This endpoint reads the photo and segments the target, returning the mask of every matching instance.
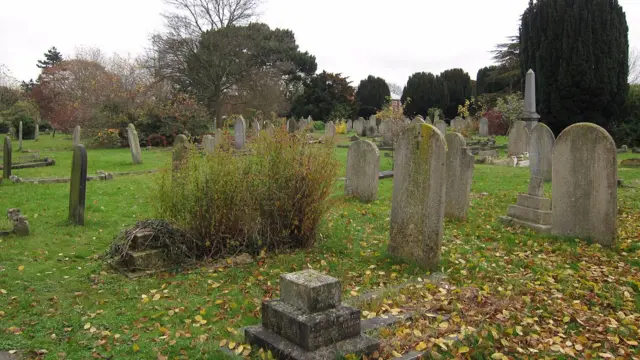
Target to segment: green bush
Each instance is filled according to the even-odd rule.
[[[325,130],[325,126],[324,122],[320,121],[313,121],[313,126],[314,130],[319,131],[323,131]]]
[[[195,152],[190,153],[184,163],[175,172],[165,171],[158,176],[157,190],[153,196],[157,217],[168,220],[171,224],[184,231],[199,244],[201,257],[222,257],[244,251],[255,254],[263,250],[276,250],[290,248],[307,248],[314,244],[318,223],[329,208],[330,203],[329,196],[333,190],[338,168],[331,141],[324,144],[309,144],[305,137],[294,134],[290,135],[283,129],[277,129],[273,137],[261,135],[251,147],[252,155],[239,156],[229,151],[218,150],[214,155],[202,156]]]
[[[13,128],[17,137],[19,127],[19,123],[23,122],[23,139],[33,139],[35,130],[35,124],[40,121],[40,115],[37,106],[32,101],[16,101],[9,109],[2,112],[2,116],[8,124],[13,127]]]

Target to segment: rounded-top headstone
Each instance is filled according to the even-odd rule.
[[[347,165],[345,185],[345,195],[357,197],[361,202],[370,202],[377,199],[380,157],[378,148],[373,142],[366,140],[358,140],[350,145],[347,156]]]
[[[531,176],[541,177],[545,181],[551,181],[552,177],[552,157],[555,140],[555,136],[549,127],[542,123],[538,123],[532,130],[529,139],[529,155]]]
[[[246,140],[246,122],[242,116],[237,116],[235,119],[234,132],[235,130],[235,148],[238,150],[244,149]]]
[[[616,235],[617,198],[617,170],[616,147],[613,138],[602,128],[592,123],[578,123],[568,127],[557,138],[553,149],[552,190],[552,234],[557,235],[591,239],[604,246],[614,246]]]

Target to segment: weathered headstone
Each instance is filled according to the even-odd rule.
[[[252,125],[253,135],[257,137],[259,134],[261,130],[260,123],[257,121],[259,120],[253,120]]]
[[[349,132],[353,130],[353,122],[352,120],[348,120],[347,123],[347,132]]]
[[[361,333],[360,310],[341,304],[342,289],[339,280],[311,269],[293,273],[285,274],[280,277],[280,299],[262,301],[262,325],[250,327],[245,330],[246,343],[271,351],[276,359],[307,360],[337,359],[347,354],[367,355],[379,349],[379,342]]]
[[[446,145],[444,137],[434,126],[426,124],[415,124],[410,126],[401,133],[396,145],[394,160],[394,177],[392,201],[389,253],[400,258],[414,261],[421,266],[430,269],[435,269],[439,265],[445,203],[446,155]]]
[[[448,133],[445,137],[447,145],[446,166],[446,193],[445,216],[454,219],[466,219],[469,205],[469,195],[471,188],[474,169],[475,157],[469,153],[464,137],[458,133]]]
[[[393,120],[385,120],[383,119],[381,123],[379,128],[381,133],[383,137],[382,143],[387,146],[393,146],[394,139],[393,136]]]
[[[352,143],[349,147],[347,158],[347,164],[345,186],[345,196],[356,196],[361,202],[370,202],[377,199],[380,154],[376,145],[370,141],[366,140],[360,140]]]
[[[540,115],[536,111],[536,95],[535,74],[531,68],[526,74],[525,83],[524,105],[523,114],[522,113],[521,118],[525,123],[527,130],[531,131],[539,121]]]
[[[241,116],[237,116],[235,120],[234,131],[235,129],[235,147],[237,150],[241,150],[245,148],[246,136],[246,124],[244,118]]]
[[[87,159],[87,152],[83,144],[75,145],[74,146],[71,175],[69,205],[69,221],[75,225],[84,225],[85,200],[86,198],[87,169],[88,164]]]
[[[275,132],[275,128],[273,124],[272,123],[268,123],[265,128],[266,132],[269,136],[273,136]]]
[[[23,149],[23,143],[22,145],[23,137],[23,122],[21,121],[19,122],[18,141],[18,151],[20,151],[20,153]]]
[[[534,176],[530,179],[528,194],[518,194],[517,204],[509,206],[508,211],[508,215],[500,217],[500,221],[507,225],[517,225],[529,228],[538,233],[547,234],[551,232],[552,213],[551,210],[551,199],[543,198],[544,190],[544,181],[542,177]]]
[[[482,117],[479,121],[479,136],[482,137],[488,137],[489,135],[489,127],[488,120],[486,117]]]
[[[173,168],[175,170],[179,169],[186,158],[188,154],[189,148],[189,142],[186,136],[182,134],[178,134],[174,140],[172,152],[172,156]]]
[[[336,129],[335,125],[333,121],[330,121],[325,124],[325,138],[334,138],[336,134]]]
[[[369,119],[368,127],[376,127],[377,129],[377,119],[375,115],[371,115]]]
[[[12,163],[12,146],[11,141],[9,136],[5,136],[4,140],[3,153],[3,179],[9,181],[11,175]]]
[[[39,138],[39,124],[35,124],[34,135],[34,139],[36,142]]]
[[[214,136],[208,135],[204,135],[203,140],[203,145],[205,154],[213,154],[215,151],[215,145],[216,145]]]
[[[446,130],[447,126],[445,121],[437,119],[438,120],[435,120],[434,126],[444,135],[446,134]]]
[[[215,144],[216,146],[220,146],[223,142],[224,138],[224,135],[222,130],[218,128],[217,130],[216,128],[215,139]]]
[[[617,171],[616,148],[614,140],[603,128],[591,123],[577,123],[566,128],[557,138],[553,149],[552,192],[552,210],[553,214],[552,233],[556,235],[591,239],[604,246],[611,246],[615,243],[616,233],[617,199]]]
[[[127,137],[129,144],[133,164],[141,164],[142,162],[141,150],[138,135],[134,125],[130,123],[127,128]]]
[[[516,155],[523,154],[528,151],[529,132],[524,121],[515,121],[512,125],[508,135],[508,151],[509,155]]]
[[[366,134],[365,120],[361,117],[354,121],[353,128],[356,133],[357,136],[365,136]]]
[[[412,120],[410,124],[413,125],[420,124],[418,125],[425,124],[426,124],[423,118],[419,115]]]
[[[529,155],[531,176],[541,177],[545,181],[551,181],[552,177],[552,160],[553,148],[555,141],[555,136],[549,127],[542,123],[538,123],[533,129],[529,137]]]
[[[298,127],[296,120],[293,118],[292,118],[287,121],[287,129],[288,133],[295,133],[297,130],[297,125]]]
[[[81,128],[78,124],[74,129],[73,136],[73,145],[79,145],[81,140]]]

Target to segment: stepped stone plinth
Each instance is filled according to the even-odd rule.
[[[339,280],[313,270],[305,270],[299,272],[282,275],[280,281],[281,299],[264,301],[262,305],[262,325],[246,328],[245,333],[246,340],[249,344],[270,350],[277,359],[335,359],[348,354],[370,354],[379,349],[379,341],[362,334],[360,320],[360,310],[347,306],[341,305],[341,286]]]
[[[530,228],[539,233],[547,234],[551,232],[552,217],[551,204],[551,199],[543,198],[543,178],[539,177],[532,177],[530,181],[528,194],[519,194],[516,205],[511,205],[508,209],[508,215],[500,217],[500,221],[507,225],[511,225],[515,224]]]

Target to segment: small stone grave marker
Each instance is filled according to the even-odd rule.
[[[69,221],[75,225],[84,225],[84,217],[86,193],[87,173],[87,152],[83,144],[74,145],[70,186],[69,211]]]

